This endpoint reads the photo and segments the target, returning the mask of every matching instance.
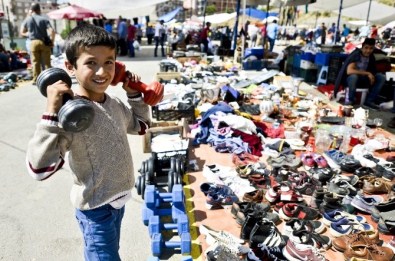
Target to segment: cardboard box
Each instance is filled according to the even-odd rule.
[[[177,79],[175,80],[180,81],[181,79],[181,73],[179,72],[158,72],[155,77],[155,80],[160,82],[165,81],[169,81],[173,79]]]
[[[179,121],[163,121],[153,122],[150,128],[143,137],[143,152],[146,153],[151,153],[151,142],[154,137],[161,134],[179,134],[181,138],[187,138],[189,130],[187,121],[184,117]]]

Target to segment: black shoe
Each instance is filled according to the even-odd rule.
[[[387,127],[391,128],[395,128],[395,117],[393,117],[387,125]]]
[[[265,219],[261,219],[258,223],[255,224],[250,234],[250,247],[253,248],[259,247],[261,245],[265,245],[269,247],[282,247],[286,245],[286,243],[284,239],[278,229],[274,223]]]
[[[367,107],[368,109],[379,110],[380,108],[380,106],[372,102],[365,102],[363,107]]]

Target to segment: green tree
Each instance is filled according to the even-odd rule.
[[[214,5],[210,5],[206,6],[206,15],[211,15],[215,13],[216,11],[216,6]]]

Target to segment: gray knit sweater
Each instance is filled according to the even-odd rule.
[[[74,181],[70,196],[73,204],[77,208],[83,210],[93,209],[113,201],[129,193],[134,185],[134,178],[132,157],[126,133],[143,135],[149,126],[149,106],[142,101],[135,101],[128,99],[131,109],[118,99],[106,94],[105,103],[92,102],[95,109],[95,116],[92,125],[85,130],[77,133],[66,132],[58,125],[56,116],[44,115],[28,145],[27,160],[29,174],[38,180],[44,180],[53,174],[62,167],[67,151],[68,159]]]

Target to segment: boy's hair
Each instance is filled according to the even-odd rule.
[[[362,46],[366,45],[375,46],[376,42],[374,38],[365,38],[364,43],[363,41]]]
[[[69,34],[66,39],[65,44],[65,51],[67,60],[76,68],[76,62],[79,56],[80,48],[83,48],[93,46],[105,46],[110,48],[116,50],[117,47],[115,38],[101,27],[96,26],[91,24],[83,24],[73,29]]]
[[[31,9],[30,7],[31,11],[32,11],[38,14],[42,13],[41,12],[40,4],[36,3],[37,4],[32,4]]]

